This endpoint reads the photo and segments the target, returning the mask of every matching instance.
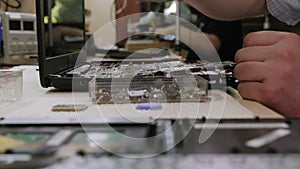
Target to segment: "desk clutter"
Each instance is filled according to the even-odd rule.
[[[21,70],[15,70],[9,69],[11,70],[5,69],[0,69],[0,104],[3,102],[11,102],[19,100],[22,98],[23,90],[23,71]]]

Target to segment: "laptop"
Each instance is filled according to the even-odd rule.
[[[79,90],[88,91],[88,84],[91,79],[90,77],[87,78],[83,76],[76,76],[79,71],[85,72],[89,67],[91,61],[87,62],[87,58],[84,53],[85,52],[84,47],[88,39],[85,30],[85,0],[73,0],[72,3],[76,4],[76,6],[72,5],[71,11],[76,9],[76,12],[67,12],[72,13],[71,17],[63,16],[60,18],[54,18],[57,14],[55,1],[51,0],[36,1],[37,24],[38,40],[39,68],[41,85],[44,87],[54,87],[61,90]],[[124,59],[130,55],[131,61],[138,62],[144,61],[149,62],[171,60],[178,59],[176,58],[161,59],[165,56],[169,55],[168,51],[161,49],[157,49],[150,52],[138,52],[114,49],[107,50],[96,48],[87,50],[89,56],[99,54],[105,55],[106,59],[106,62],[124,62]],[[74,69],[78,68],[79,70],[74,73]],[[67,11],[69,10],[65,9],[63,10]]]
[[[63,76],[62,73],[68,70],[74,69],[75,64],[79,62],[84,62],[85,60],[83,57],[81,61],[77,60],[80,52],[84,46],[85,40],[85,29],[84,4],[84,0],[73,0],[78,4],[76,8],[78,11],[73,13],[73,17],[64,17],[61,19],[56,19],[53,17],[54,13],[55,5],[53,0],[41,0],[36,1],[36,5],[38,41],[39,69],[41,86],[46,87],[54,87],[58,89],[67,90],[72,89],[72,80],[77,80],[72,78],[74,77]],[[87,85],[88,79],[79,78],[78,80],[82,87],[78,86],[79,88],[86,89]],[[72,31],[76,33],[67,34]]]
[[[218,79],[224,77],[224,73],[219,71],[220,66],[226,70],[226,80],[227,84],[235,87],[236,83],[233,74],[233,70],[234,64],[230,63],[221,64],[217,63],[215,64],[199,65],[195,64],[189,65],[185,65],[178,63],[156,64],[167,62],[178,61],[177,56],[169,53],[162,49],[157,49],[150,52],[138,52],[118,50],[105,50],[95,47],[94,50],[84,50],[85,44],[93,41],[88,40],[85,30],[85,0],[74,0],[70,2],[75,3],[75,6],[71,5],[72,9],[68,13],[72,13],[71,18],[61,13],[61,17],[55,18],[58,12],[54,9],[60,4],[53,4],[53,0],[36,1],[36,8],[38,40],[39,70],[40,76],[40,80],[42,87],[53,87],[60,90],[77,91],[88,91],[89,83],[94,77],[89,74],[90,70],[100,70],[108,65],[112,66],[111,71],[105,68],[104,72],[100,72],[101,80],[110,82],[112,77],[110,75],[112,71],[117,69],[117,73],[116,77],[132,70],[120,68],[120,69],[113,67],[119,63],[137,63],[145,66],[143,69],[144,74],[157,70],[152,75],[162,74],[161,71],[167,68],[180,71],[184,68],[197,71],[201,70],[208,71],[201,76],[210,81],[216,81],[208,78]],[[96,56],[102,53],[102,57],[97,60],[86,60],[92,55]],[[211,72],[211,68],[218,71],[211,74],[206,74]],[[126,67],[140,67],[140,65],[131,65]],[[154,67],[150,64],[156,63]],[[102,67],[98,69],[95,65]],[[166,70],[164,74],[168,74]],[[221,87],[225,84],[220,84]],[[101,64],[98,63],[100,59]],[[134,72],[138,74],[141,72]],[[102,77],[104,73],[106,76]]]

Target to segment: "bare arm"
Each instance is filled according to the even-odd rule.
[[[180,41],[190,47],[198,53],[202,53],[206,55],[211,55],[213,51],[219,50],[221,46],[221,42],[219,38],[214,34],[210,34],[192,30],[181,25],[180,30]],[[155,31],[156,34],[175,34],[175,25],[174,25],[164,28],[157,28]],[[211,44],[206,42],[208,42],[208,39],[211,43]]]
[[[204,13],[205,14],[216,19],[223,20],[234,20],[241,19],[262,14],[266,11],[266,0],[182,0],[185,2]]]

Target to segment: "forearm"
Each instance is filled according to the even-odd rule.
[[[205,56],[209,56],[214,54],[216,50],[220,49],[221,43],[219,39],[216,35],[212,34],[208,34],[201,32],[192,30],[187,28],[183,26],[181,26],[180,31],[180,41],[184,43],[184,44],[188,46],[198,54]]]
[[[205,34],[212,44],[217,51],[220,49],[222,44],[221,45],[221,40],[220,39],[217,35],[213,34],[211,34],[205,33]]]
[[[187,3],[195,8],[199,10],[208,16],[221,20],[236,20],[258,15],[264,13],[266,10],[266,0],[184,0],[185,3]]]
[[[179,40],[183,43],[191,48],[200,54],[200,53],[206,55],[210,55],[221,47],[221,42],[219,38],[214,34],[208,34],[201,32],[196,29],[191,29],[184,26],[180,26],[180,36]],[[176,31],[175,25],[173,25],[166,28],[160,28],[156,29],[156,34],[160,34],[164,35],[169,34],[175,34],[175,29]]]

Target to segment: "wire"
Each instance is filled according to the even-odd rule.
[[[114,14],[115,3],[116,4],[114,0],[113,2],[110,9],[110,21],[112,22],[114,20],[114,16],[115,12]]]
[[[128,4],[127,0],[123,0],[123,6],[116,11],[116,13],[117,15],[122,13],[126,8],[127,6],[127,2]]]
[[[8,2],[8,0],[2,0],[0,1],[6,5],[6,7],[15,8],[13,9],[18,9],[22,6],[21,1],[22,0],[13,0],[18,4],[15,5]]]

